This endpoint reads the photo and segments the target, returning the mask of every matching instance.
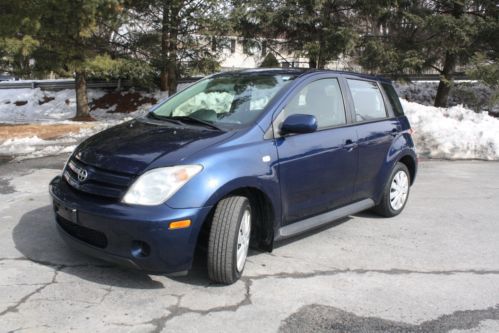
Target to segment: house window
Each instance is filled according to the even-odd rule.
[[[236,41],[235,39],[231,39],[230,42],[230,50],[232,54],[235,53],[236,49]]]

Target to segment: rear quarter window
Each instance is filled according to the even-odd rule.
[[[398,96],[396,91],[392,85],[387,83],[382,83],[382,86],[387,95],[395,116],[403,116],[404,112]]]

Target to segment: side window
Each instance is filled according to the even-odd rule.
[[[387,115],[383,100],[382,95],[376,83],[372,82],[352,79],[348,79],[348,85],[352,95],[355,109],[355,121],[364,121],[383,118],[387,118]]]
[[[398,96],[397,93],[392,85],[388,83],[382,83],[382,86],[385,91],[387,95],[393,110],[396,116],[403,116],[404,114],[403,109]]]
[[[294,114],[309,114],[316,117],[319,129],[344,124],[346,123],[346,118],[343,100],[339,84],[337,79],[320,79],[309,84],[300,90],[287,105],[282,112],[282,117],[283,121],[287,116]]]

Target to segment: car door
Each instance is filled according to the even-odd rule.
[[[387,108],[383,94],[377,82],[355,78],[346,78],[352,109],[358,140],[358,146],[359,160],[357,177],[355,183],[353,199],[355,201],[367,198],[372,198],[380,189],[384,184],[384,180],[382,176],[384,166],[394,139],[399,133],[401,129],[399,123],[391,113],[391,109]]]
[[[352,195],[357,165],[356,134],[355,129],[348,126],[350,122],[350,116],[346,111],[343,95],[338,77],[327,77],[305,82],[291,95],[279,115],[274,119],[274,132],[279,159],[278,169],[281,192],[283,215],[282,225],[289,224],[319,214],[350,203]],[[292,114],[308,114],[316,116],[318,124],[318,130],[312,133],[280,136],[279,127],[287,116]]]

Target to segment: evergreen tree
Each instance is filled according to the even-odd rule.
[[[127,31],[121,35],[123,47],[136,57],[149,59],[153,67],[158,69],[160,76],[160,89],[172,94],[177,91],[178,79],[182,72],[188,70],[202,72],[210,72],[218,68],[217,60],[221,46],[224,41],[223,37],[227,31],[227,19],[225,3],[214,0],[136,0],[127,2],[127,11],[130,18]]]
[[[499,35],[498,24],[498,9],[494,0],[408,0],[402,1],[390,0],[375,2],[365,0],[359,2],[360,13],[374,28],[371,33],[364,36],[362,46],[363,51],[360,55],[360,65],[370,70],[399,76],[406,71],[414,71],[421,72],[428,69],[435,69],[440,75],[440,80],[434,105],[442,107],[447,106],[448,96],[453,83],[453,77],[459,65],[464,65],[468,63],[475,52],[492,47],[490,43]]]
[[[351,0],[283,0],[270,2],[261,0],[245,0],[234,2],[233,18],[237,30],[246,38],[262,37],[267,38],[269,46],[277,44],[290,52],[309,58],[309,68],[325,68],[327,63],[349,52],[355,44],[356,36],[355,29],[355,22],[353,18],[355,1]]]
[[[277,59],[273,53],[268,53],[260,65],[260,67],[265,68],[271,68],[280,67],[280,64]]]
[[[33,65],[30,59],[33,53],[39,45],[39,43],[34,36],[39,29],[38,15],[34,12],[30,6],[30,1],[23,0],[17,1],[4,1],[0,2],[0,71],[8,71],[17,77],[28,78],[32,78]]]
[[[86,91],[86,81],[89,67],[98,60],[97,56],[105,54],[108,49],[112,29],[107,28],[119,19],[122,8],[120,0],[75,0],[71,1],[59,0],[47,0],[43,1],[32,1],[31,7],[39,14],[40,29],[37,34],[37,38],[40,42],[40,46],[34,54],[37,70],[42,71],[52,70],[63,75],[74,75],[77,107],[75,120],[91,120]]]

